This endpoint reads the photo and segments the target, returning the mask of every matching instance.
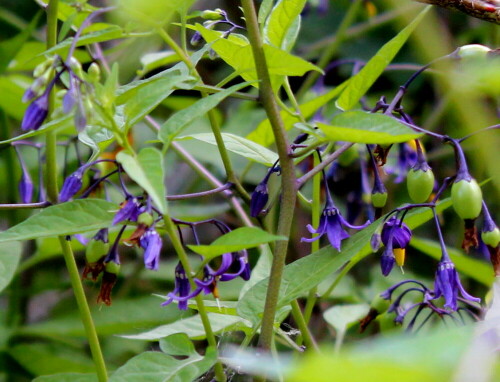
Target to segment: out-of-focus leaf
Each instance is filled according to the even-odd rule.
[[[278,158],[277,154],[258,144],[240,136],[228,133],[221,133],[227,150],[259,163],[261,163],[270,167],[275,163]],[[176,140],[194,139],[214,145],[218,145],[212,133],[200,133],[180,137]]]
[[[0,232],[0,242],[17,241],[28,240],[43,237],[62,236],[91,231],[96,231],[102,228],[109,227],[114,216],[114,211],[118,210],[118,205],[99,199],[83,199],[55,205],[47,208],[5,231]]]
[[[72,119],[72,117],[68,115],[64,115],[60,117],[49,122],[44,123],[39,129],[27,132],[27,133],[2,141],[0,141],[0,145],[2,145],[25,139],[44,134],[50,131],[58,129],[62,129],[70,126]],[[1,83],[1,77],[0,80]]]
[[[96,374],[69,373],[59,373],[57,374],[47,375],[38,377],[33,380],[33,382],[98,382]]]
[[[369,310],[369,305],[365,304],[352,304],[348,305],[337,305],[330,308],[325,311],[323,315],[327,323],[334,327],[338,332],[342,332],[346,330],[350,324],[357,322],[367,314]]]
[[[154,341],[177,333],[186,333],[190,339],[202,339],[206,337],[205,331],[199,315],[196,315],[191,317],[171,323],[172,324],[163,325],[149,331],[134,335],[123,335],[124,338]],[[214,333],[218,333],[223,331],[246,330],[249,328],[247,321],[240,317],[231,315],[226,315],[213,313],[209,313],[208,316]]]
[[[9,75],[7,76],[0,76],[0,94],[9,95],[0,97],[0,108],[4,110],[6,114],[18,120],[22,119],[27,106],[26,104],[22,103],[22,99],[25,89],[28,85],[30,79],[26,77]]]
[[[115,372],[113,374],[108,382],[153,382],[176,381],[180,382],[185,381],[193,381],[202,375],[212,367],[216,360],[216,352],[212,347],[207,347],[204,357],[196,353],[185,359],[180,360],[159,352],[145,352],[133,358]]]
[[[240,227],[217,238],[214,242],[209,245],[188,245],[189,248],[195,252],[205,257],[205,259],[210,259],[221,254],[240,251],[240,250],[255,247],[259,245],[280,240],[286,240],[286,237],[273,235],[256,227]]]
[[[343,110],[348,110],[353,108],[366,93],[372,85],[382,73],[386,67],[393,59],[402,47],[416,27],[430,9],[431,6],[427,6],[409,25],[398,33],[395,37],[385,44],[351,80],[349,84],[336,102],[337,107]]]
[[[196,351],[192,342],[189,338],[185,333],[177,333],[161,339],[159,344],[162,351],[166,354],[174,356],[191,356],[196,354]]]
[[[33,19],[28,26],[17,35],[11,39],[0,42],[0,74],[2,74],[7,68],[9,64],[14,58],[22,48],[25,43],[30,37],[33,31],[36,27],[41,15],[40,11]]]
[[[95,323],[96,329],[99,335],[113,335],[127,333],[147,328],[152,328],[166,322],[172,322],[180,317],[180,311],[175,307],[163,307],[157,297],[151,296],[132,299],[115,299],[110,307],[104,307],[91,302],[91,312]],[[73,314],[69,314],[61,317],[55,317],[48,321],[42,322],[21,327],[16,331],[16,335],[64,338],[71,337],[81,337],[85,336],[84,329],[78,316]]]
[[[403,125],[394,119],[386,115],[369,113],[361,111],[349,111],[337,115],[332,119],[331,124],[317,123],[318,127],[322,130],[328,140],[373,144],[388,144],[404,142],[420,137],[423,133],[418,133],[408,127]]]
[[[21,256],[22,248],[21,243],[15,241],[5,243],[0,249],[0,292],[9,284],[13,277],[17,268]]]
[[[163,142],[166,147],[168,147],[169,143],[190,123],[196,119],[201,117],[214,108],[226,98],[235,92],[249,85],[246,83],[241,83],[233,86],[220,92],[201,99],[188,107],[177,112],[168,119],[160,128],[158,135],[159,139]]]
[[[36,376],[47,374],[51,374],[68,372],[85,373],[89,373],[94,371],[94,365],[91,359],[83,355],[80,352],[72,350],[71,348],[54,343],[31,343],[29,344],[21,344],[15,345],[9,350],[9,354],[20,364],[31,373]]]
[[[166,190],[164,180],[164,174],[163,157],[160,151],[152,147],[146,147],[141,150],[137,156],[133,156],[122,150],[117,156],[117,160],[123,167],[126,173],[138,184],[145,190],[155,203],[161,213],[167,213]]]

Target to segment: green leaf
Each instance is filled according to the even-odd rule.
[[[15,75],[10,75],[6,76],[0,76],[0,94],[8,94],[8,97],[4,96],[0,98],[0,108],[4,110],[6,114],[18,120],[22,119],[27,106],[26,104],[22,103],[22,98],[26,88],[31,81],[28,77]],[[23,82],[26,85],[22,87]]]
[[[5,231],[0,232],[0,242],[17,241],[23,241],[43,237],[62,236],[91,231],[95,231],[110,226],[115,213],[118,208],[118,205],[99,199],[83,199],[55,205],[47,208]]]
[[[204,357],[196,353],[185,359],[180,360],[159,352],[145,352],[133,358],[115,372],[113,374],[108,382],[156,382],[175,381],[179,382],[186,381],[194,381],[210,369],[216,361],[216,351],[211,347],[207,347]]]
[[[274,0],[263,0],[259,8],[258,16],[258,20],[259,24],[264,24],[268,16],[272,9]]]
[[[156,296],[147,296],[139,298],[118,298],[114,300],[112,306],[105,307],[91,302],[91,311],[98,335],[109,336],[127,333],[137,332],[141,330],[151,329],[163,324],[177,320],[181,316],[181,312],[175,306],[167,307],[161,306],[161,302]],[[29,337],[36,336],[54,338],[68,339],[68,337],[85,337],[85,332],[78,315],[73,312],[68,312],[61,316],[53,317],[47,321],[32,324],[21,327],[16,330],[15,334]],[[95,284],[88,282],[87,284],[93,288]]]
[[[177,68],[174,70],[169,70],[168,73],[163,73],[138,83],[133,83],[119,89],[117,100],[117,104],[123,104],[123,114],[125,118],[125,125],[127,129],[140,121],[156,107],[174,91],[176,87],[190,88],[186,83],[193,78],[181,70]]]
[[[310,118],[322,107],[340,94],[347,85],[350,80],[347,80],[330,91],[303,104],[299,107],[304,118]],[[266,119],[260,123],[255,130],[248,134],[246,138],[254,142],[264,146],[268,146],[274,143],[274,136],[269,119]],[[281,111],[280,113],[286,130],[290,130],[296,123],[300,122],[299,118],[290,114],[285,111]]]
[[[447,248],[449,254],[456,268],[459,272],[472,278],[490,288],[494,280],[494,276],[491,270],[491,265],[485,262],[472,257],[466,256],[456,249],[451,248]],[[413,236],[410,242],[410,246],[422,252],[439,261],[442,255],[440,244],[436,241],[420,238]]]
[[[334,327],[338,332],[344,332],[351,323],[356,323],[367,314],[370,308],[368,304],[350,304],[346,305],[337,305],[330,308],[325,311],[323,315],[327,323]]]
[[[240,136],[228,133],[221,133],[227,150],[251,160],[265,165],[270,167],[279,159],[277,154],[258,144]],[[216,146],[217,143],[213,134],[211,133],[200,133],[180,137],[176,140],[196,139]]]
[[[261,250],[256,265],[252,269],[251,276],[249,280],[245,282],[240,292],[240,300],[248,290],[260,281],[264,279],[269,277],[272,264],[272,259],[273,255],[269,245],[263,245]]]
[[[196,354],[196,351],[192,342],[189,338],[185,333],[177,333],[161,339],[159,344],[161,351],[169,355],[176,356],[190,356]]]
[[[93,152],[92,158],[88,161],[96,160],[100,153],[104,151],[106,147],[113,143],[114,134],[109,130],[105,128],[98,126],[91,126],[86,127],[83,131],[78,134],[78,139],[84,144],[91,148]]]
[[[18,265],[21,257],[22,247],[21,243],[16,241],[5,243],[0,250],[0,292],[6,287],[8,286],[14,275]]]
[[[201,117],[214,108],[226,98],[235,92],[249,85],[248,83],[241,83],[233,86],[220,92],[201,99],[188,107],[177,112],[168,119],[160,128],[158,136],[160,140],[164,143],[165,147],[168,147],[169,143],[190,123],[196,119]]]
[[[160,151],[155,148],[148,147],[142,149],[137,156],[133,156],[123,151],[116,156],[117,160],[123,167],[126,173],[139,185],[145,190],[155,203],[161,213],[167,213],[166,191],[164,181],[164,174],[163,157]]]
[[[306,3],[306,0],[281,0],[274,8],[267,21],[264,31],[265,42],[282,49],[289,50],[290,46],[285,46],[285,39],[289,30],[297,21]]]
[[[21,365],[32,374],[36,376],[41,375],[68,372],[89,373],[94,371],[94,365],[91,359],[85,356],[80,352],[74,350],[66,346],[54,343],[31,343],[29,344],[23,344],[15,345],[9,350],[9,354]]]
[[[206,311],[208,312],[227,315],[237,315],[236,307],[237,303],[236,301],[220,301],[204,300],[203,303]],[[199,309],[195,300],[188,300],[188,307],[195,310]],[[219,289],[221,286],[219,283]]]
[[[156,328],[139,334],[121,336],[125,338],[154,341],[178,333],[185,333],[190,339],[204,339],[206,335],[202,322],[199,315],[196,315],[191,317],[174,322],[170,324],[160,326]],[[242,318],[237,316],[212,313],[208,313],[208,317],[212,327],[213,332],[216,334],[223,331],[246,330],[248,327],[248,322]]]
[[[376,114],[359,111],[348,111],[337,115],[333,118],[330,125],[318,122],[317,125],[323,132],[328,140],[337,141],[343,141],[359,143],[376,144],[388,144],[404,142],[420,137],[422,134],[416,132],[410,128],[401,124],[392,117],[382,114]]]
[[[123,38],[128,36],[119,26],[115,25],[110,25],[109,27],[104,29],[82,35],[78,40],[75,47],[86,46],[94,43],[98,43]],[[66,39],[60,43],[42,53],[44,55],[57,54],[62,56],[67,53],[73,41],[73,37]]]
[[[221,38],[221,33],[207,29],[198,24],[197,29],[208,43],[212,43],[212,49],[229,65],[248,82],[253,82],[258,80],[251,45],[243,40],[229,39]],[[301,76],[311,70],[315,70],[322,71],[318,67],[302,59],[276,47],[264,44],[263,48],[268,66],[270,76]],[[254,86],[258,87],[256,82]]]
[[[210,245],[187,245],[190,249],[208,259],[218,256],[225,253],[236,252],[245,249],[255,247],[262,244],[273,242],[279,240],[287,240],[287,238],[283,236],[278,236],[270,234],[256,227],[242,227],[234,230],[219,237]]]
[[[427,6],[413,21],[392,39],[384,45],[352,79],[347,87],[336,102],[337,107],[343,110],[347,110],[352,109],[365,94],[382,73],[386,67],[393,59],[402,47],[418,24],[419,24],[427,12],[430,10],[431,6]]]
[[[33,380],[33,382],[98,382],[96,374],[71,373],[59,373],[57,374],[47,375],[38,377]]]

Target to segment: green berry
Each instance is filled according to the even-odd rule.
[[[468,181],[464,179],[454,183],[451,190],[451,195],[453,206],[458,215],[463,219],[476,219],[480,214],[482,207],[482,191],[475,179]]]
[[[371,195],[372,205],[376,208],[380,208],[384,207],[387,201],[388,194],[386,192],[384,193],[372,193]]]
[[[482,241],[487,245],[491,247],[495,248],[499,245],[500,241],[500,231],[498,227],[494,227],[496,228],[492,231],[483,231],[481,234]]]
[[[430,167],[427,171],[411,169],[407,175],[407,185],[408,193],[411,199],[415,203],[422,203],[427,202],[432,192],[434,187],[435,179],[434,175]]]
[[[120,269],[120,265],[113,261],[111,261],[105,264],[105,271],[109,273],[116,274],[118,274]]]
[[[92,240],[87,244],[85,255],[86,255],[86,259],[88,263],[95,263],[99,261],[102,257],[106,255],[109,250],[109,243],[106,243],[100,240]]]

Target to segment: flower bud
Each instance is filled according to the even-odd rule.
[[[83,174],[85,167],[82,167],[66,178],[60,192],[59,197],[60,202],[65,202],[72,198],[81,188],[83,184],[82,180]]]
[[[203,40],[203,38],[200,32],[195,32],[193,36],[192,36],[190,40],[190,44],[193,46],[198,46]]]
[[[74,74],[80,78],[83,78],[83,74],[82,67],[80,63],[76,58],[72,57],[71,58],[69,62],[69,65]]]
[[[50,93],[46,91],[45,93],[31,103],[28,107],[24,115],[21,127],[23,131],[33,130],[37,130],[40,128],[47,117],[48,113],[49,95]]]
[[[89,67],[87,72],[88,74],[88,78],[89,82],[93,83],[97,83],[100,81],[101,71],[99,66],[97,63],[93,62]]]
[[[463,46],[459,48],[457,52],[457,56],[460,58],[485,58],[487,55],[491,50],[489,47],[483,45],[477,44],[469,44]]]
[[[475,179],[471,178],[470,180],[464,179],[455,182],[452,186],[451,195],[453,206],[458,215],[463,219],[476,219],[480,214],[482,206],[482,191]]]
[[[206,10],[202,12],[201,17],[206,20],[219,20],[223,19],[223,16],[219,9],[214,10],[216,11],[208,10]]]
[[[250,213],[252,217],[257,217],[262,211],[267,203],[269,196],[268,197],[267,176],[266,179],[257,186],[252,194],[250,204]]]

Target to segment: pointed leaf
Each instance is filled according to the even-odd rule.
[[[362,318],[367,314],[370,308],[368,304],[349,304],[345,305],[337,305],[326,310],[323,315],[327,323],[332,326],[339,332],[345,331],[350,324],[358,322]]]
[[[70,235],[91,231],[95,231],[110,226],[115,213],[118,208],[116,204],[98,199],[85,199],[83,200],[77,200],[52,206],[47,208],[5,231],[0,232],[0,242],[17,241],[29,240],[41,237],[50,237]]]
[[[318,122],[317,125],[323,132],[328,140],[373,144],[388,144],[404,142],[420,137],[422,134],[417,132],[406,126],[400,123],[393,118],[383,114],[376,114],[359,111],[349,111],[337,115],[333,118],[330,125]]]
[[[210,259],[225,253],[236,252],[245,249],[255,247],[262,244],[273,242],[279,240],[287,240],[287,238],[283,236],[278,236],[270,234],[256,227],[242,227],[234,230],[219,237],[210,245],[188,245],[189,248],[195,252],[205,257],[205,259]]]
[[[246,158],[270,167],[278,160],[278,155],[266,148],[254,142],[234,134],[226,133],[221,133],[227,150]],[[216,146],[217,143],[213,134],[211,133],[201,133],[199,134],[194,134],[180,137],[176,140],[196,139]]]
[[[164,174],[163,157],[160,151],[152,147],[148,147],[142,149],[137,156],[133,156],[123,151],[117,155],[117,161],[121,164],[128,175],[147,192],[159,209],[161,213],[167,213],[166,191],[164,181]]]
[[[264,30],[264,34],[267,42],[276,47],[284,49],[286,48],[284,45],[285,39],[289,30],[299,17],[306,3],[306,0],[281,0],[274,8],[268,19]]]
[[[359,73],[354,76],[347,87],[336,102],[337,107],[343,110],[348,110],[353,108],[366,93],[382,73],[386,67],[393,59],[402,47],[418,24],[419,24],[428,11],[430,10],[431,6],[427,6],[412,22],[392,39],[383,46],[368,62]]]
[[[169,355],[176,356],[188,356],[197,354],[193,344],[189,337],[184,333],[176,333],[178,334],[173,334],[160,340],[160,349],[165,353]]]

